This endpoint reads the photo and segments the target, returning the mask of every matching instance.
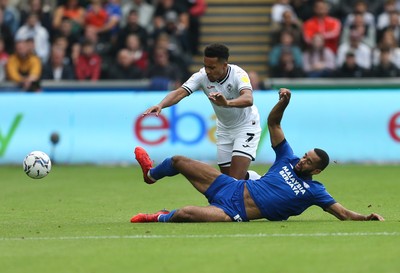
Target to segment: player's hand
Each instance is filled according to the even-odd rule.
[[[215,104],[219,106],[228,106],[228,102],[225,97],[224,97],[222,93],[218,92],[210,92],[208,96],[209,99]]]
[[[161,106],[157,105],[156,105],[154,106],[153,106],[147,109],[142,115],[143,116],[153,113],[157,116],[159,115],[162,109]]]
[[[291,91],[288,89],[284,88],[280,88],[279,93],[279,100],[288,101],[290,100],[291,96]]]
[[[381,216],[379,214],[373,213],[367,216],[367,220],[378,221],[384,221],[385,219]]]

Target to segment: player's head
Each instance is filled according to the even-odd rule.
[[[326,168],[329,164],[329,157],[327,153],[323,150],[318,148],[313,148],[315,149],[311,150],[304,154],[304,155],[295,166],[294,169],[297,175],[305,177],[310,176],[317,174],[318,174]]]
[[[229,50],[224,44],[211,44],[206,47],[204,51],[204,66],[209,80],[213,82],[219,80],[223,79],[226,74],[229,55]]]
[[[208,45],[205,49],[204,52],[205,57],[214,58],[218,58],[218,61],[223,62],[227,62],[229,57],[229,51],[228,47],[222,44],[216,43]]]

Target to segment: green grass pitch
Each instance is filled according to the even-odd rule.
[[[130,217],[139,212],[153,212],[163,208],[171,209],[189,205],[206,205],[206,199],[200,194],[181,176],[165,179],[153,185],[147,185],[142,182],[141,172],[137,166],[125,167],[85,166],[54,166],[48,177],[36,181],[26,176],[20,167],[0,166],[0,272],[5,273],[27,272],[32,273],[117,273],[121,272],[194,273],[230,272],[307,273],[321,272],[328,273],[400,273],[400,207],[399,203],[400,181],[400,167],[379,165],[333,165],[315,178],[323,182],[335,199],[350,209],[365,214],[376,212],[386,217],[386,222],[342,222],[316,207],[311,208],[302,215],[283,222],[270,222],[263,220],[246,223],[172,223],[130,224]],[[253,170],[263,173],[268,167],[254,165]]]

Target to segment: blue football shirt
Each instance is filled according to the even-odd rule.
[[[250,194],[264,217],[271,221],[277,221],[286,220],[291,216],[299,215],[310,206],[316,205],[324,209],[328,207],[336,202],[321,183],[308,179],[298,177],[294,171],[294,167],[301,158],[294,155],[292,149],[286,139],[274,148],[276,155],[276,160],[267,173],[257,180],[250,180],[246,181],[246,185]]]

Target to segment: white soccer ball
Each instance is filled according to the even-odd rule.
[[[45,153],[41,151],[33,151],[27,155],[23,161],[23,168],[25,173],[30,177],[35,179],[39,179],[44,177],[48,175],[51,170],[51,161],[48,155]]]

